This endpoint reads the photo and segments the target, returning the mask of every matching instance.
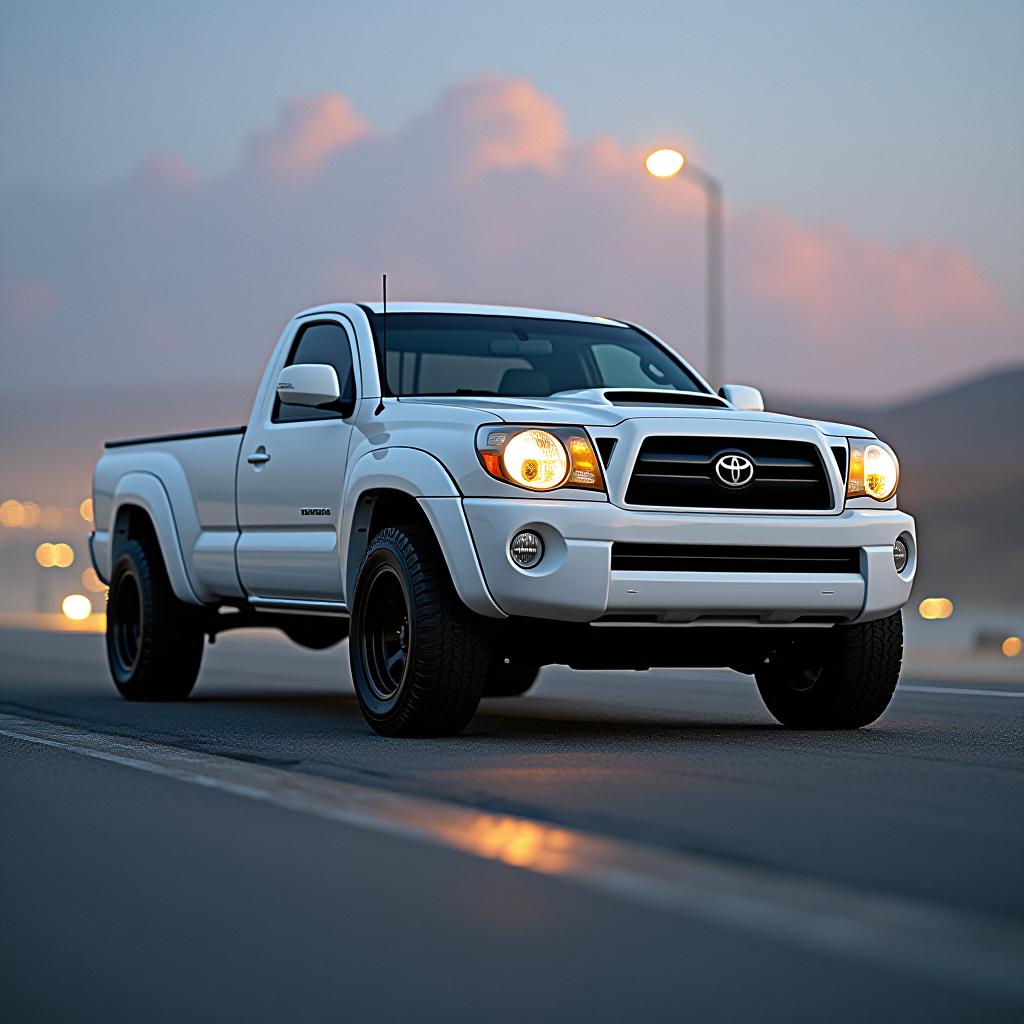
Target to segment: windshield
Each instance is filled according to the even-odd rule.
[[[439,313],[397,313],[387,315],[386,372],[390,393],[398,396],[475,394],[532,397],[542,397],[565,391],[599,388],[631,389],[652,388],[682,391],[706,391],[680,362],[635,328],[620,325],[510,316]],[[378,345],[381,339],[382,315],[369,313]]]

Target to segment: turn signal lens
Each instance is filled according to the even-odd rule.
[[[603,491],[604,485],[599,458],[588,436],[578,428],[509,428],[488,430],[478,441],[478,452],[484,467],[492,477],[535,491],[548,491],[563,486]]]
[[[878,443],[858,443],[850,441],[850,465],[847,488],[847,497],[869,496],[879,501],[886,501],[896,493],[899,480],[899,465],[895,455],[888,447]]]
[[[569,438],[568,444],[571,464],[571,468],[567,484],[586,488],[603,489],[603,483],[600,465],[596,452],[588,438],[581,436],[574,436]]]

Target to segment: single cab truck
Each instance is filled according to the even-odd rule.
[[[336,303],[301,312],[289,323],[272,353],[246,427],[109,442],[95,470],[92,559],[109,588],[107,650],[115,685],[129,700],[185,699],[196,681],[205,641],[228,629],[273,626],[307,648],[327,648],[348,637],[352,677],[364,716],[382,735],[454,734],[470,721],[482,696],[523,694],[547,663],[589,670],[722,665],[753,676],[769,710],[784,725],[800,728],[859,728],[881,716],[897,685],[902,653],[901,608],[909,596],[917,559],[914,521],[897,508],[898,462],[889,447],[862,428],[768,413],[756,389],[726,385],[717,393],[665,343],[630,322],[539,310],[461,305]]]

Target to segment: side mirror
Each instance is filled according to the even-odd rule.
[[[282,369],[276,387],[277,396],[283,404],[311,407],[325,407],[334,405],[340,401],[340,389],[336,371],[332,365],[308,363],[291,365]]]
[[[759,389],[747,385],[723,385],[718,392],[720,396],[740,410],[749,411],[764,411],[765,407],[763,396]]]

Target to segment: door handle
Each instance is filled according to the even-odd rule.
[[[247,457],[248,463],[255,465],[266,463],[270,460],[270,455],[262,445],[258,449]]]

